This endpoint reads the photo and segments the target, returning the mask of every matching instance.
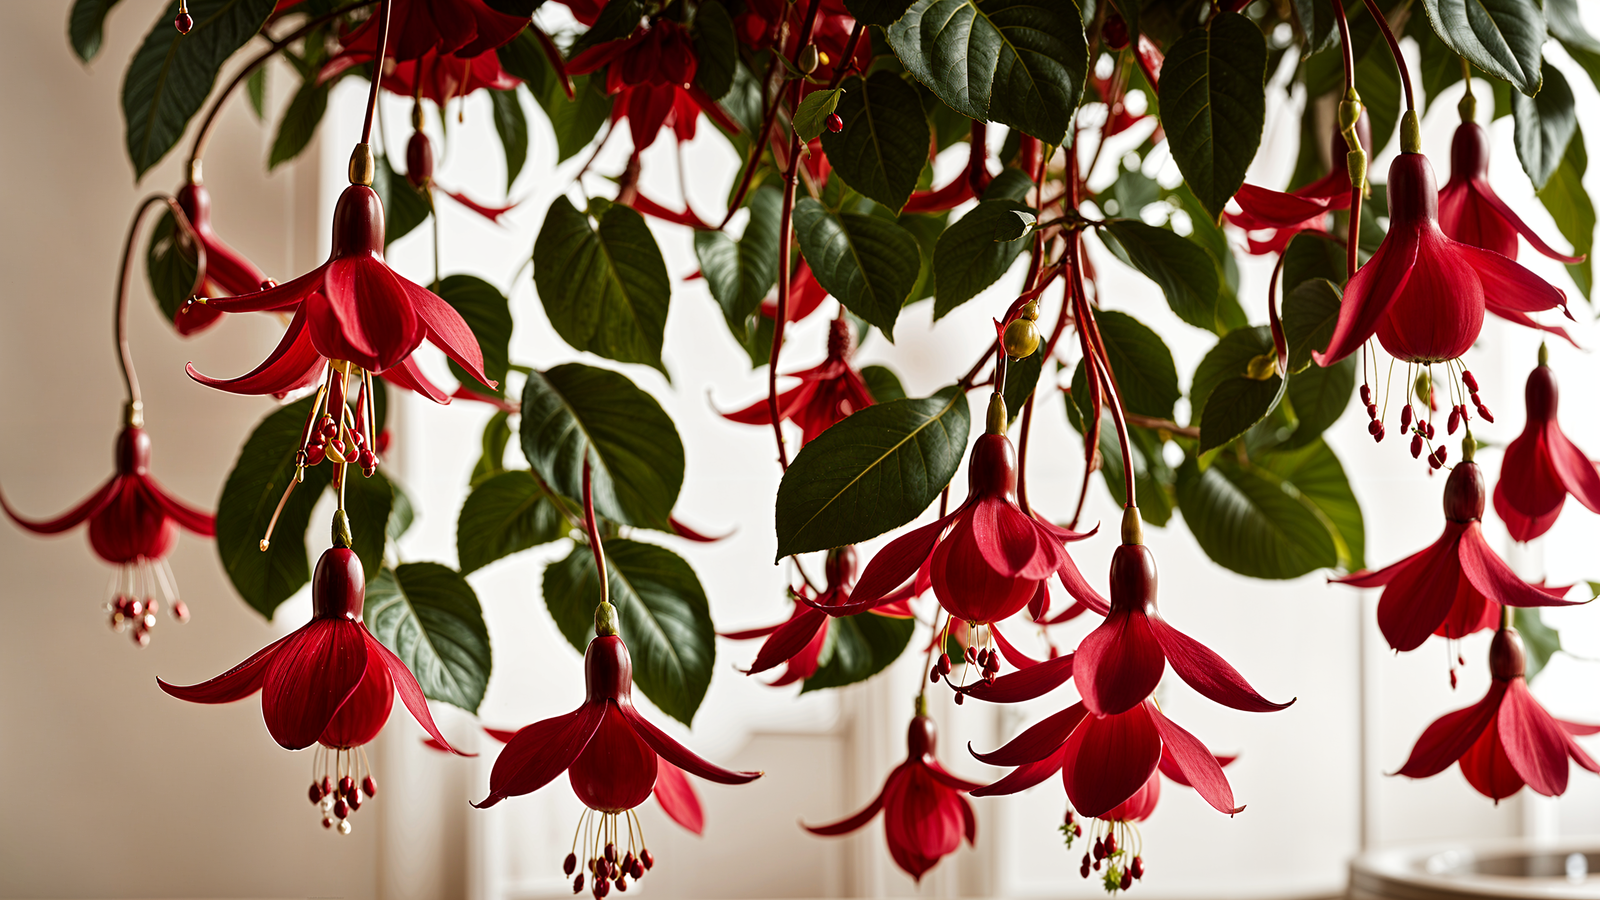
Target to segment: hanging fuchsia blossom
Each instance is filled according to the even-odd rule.
[[[1585,257],[1563,255],[1553,249],[1500,199],[1488,181],[1489,143],[1487,132],[1474,121],[1462,121],[1452,138],[1450,179],[1439,192],[1439,224],[1444,233],[1454,240],[1494,252],[1513,260],[1518,256],[1518,234],[1524,237],[1535,250],[1546,257],[1568,264],[1581,263]]]
[[[1414,778],[1430,778],[1457,762],[1469,783],[1479,792],[1497,801],[1517,793],[1524,785],[1543,796],[1560,796],[1568,789],[1569,759],[1588,770],[1600,774],[1600,765],[1575,743],[1572,736],[1600,734],[1600,727],[1555,719],[1533,698],[1526,685],[1524,652],[1519,634],[1512,628],[1503,625],[1494,637],[1489,654],[1492,681],[1487,695],[1475,705],[1445,715],[1426,728],[1399,774]]]
[[[1330,156],[1332,164],[1328,175],[1289,192],[1274,191],[1247,183],[1240,187],[1234,198],[1242,212],[1225,214],[1227,221],[1249,232],[1271,231],[1265,238],[1247,237],[1251,254],[1281,253],[1296,234],[1302,231],[1327,232],[1328,213],[1350,208],[1352,190],[1346,160],[1349,148],[1342,133],[1337,130],[1332,134]],[[1364,114],[1356,123],[1357,139],[1365,146],[1371,146],[1370,123]]]
[[[178,190],[176,200],[189,220],[190,226],[204,248],[205,269],[203,286],[209,296],[224,296],[251,293],[271,286],[272,282],[253,263],[217,237],[211,222],[211,198],[203,185],[191,182]],[[221,317],[221,311],[202,303],[189,301],[182,305],[173,322],[179,333],[185,336],[196,334],[210,327]]]
[[[874,404],[874,398],[859,373],[848,361],[854,350],[849,321],[839,318],[831,321],[825,361],[814,368],[788,374],[801,380],[799,385],[780,394],[777,399],[779,416],[801,426],[802,444],[810,442],[828,428],[857,411]],[[771,425],[771,408],[768,400],[762,399],[739,411],[723,414],[724,418],[743,424]]]
[[[1546,351],[1541,347],[1540,363],[1528,376],[1525,391],[1527,415],[1523,432],[1506,447],[1501,473],[1493,494],[1494,508],[1515,540],[1526,542],[1546,533],[1560,514],[1568,493],[1592,511],[1600,512],[1600,473],[1593,462],[1565,436],[1556,417],[1559,394],[1553,371],[1546,364]]]
[[[47,535],[63,533],[87,521],[90,545],[96,554],[115,567],[107,608],[113,630],[128,631],[137,646],[147,646],[162,603],[180,623],[189,617],[166,558],[176,544],[179,527],[206,538],[215,534],[215,518],[176,499],[149,474],[151,439],[143,428],[130,425],[117,436],[114,475],[87,499],[55,519],[39,520],[23,517],[0,495],[0,507],[15,524],[31,533]]]
[[[835,823],[818,826],[802,825],[811,833],[822,836],[839,836],[861,829],[882,811],[889,851],[896,864],[917,882],[945,856],[956,851],[963,836],[970,846],[976,841],[977,821],[970,802],[961,795],[981,786],[949,774],[935,757],[937,733],[933,721],[921,713],[913,718],[907,731],[908,757],[891,771],[878,795],[863,810]]]

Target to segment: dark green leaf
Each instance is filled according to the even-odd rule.
[[[748,205],[750,217],[739,240],[735,241],[723,231],[695,231],[694,247],[703,277],[722,310],[726,322],[738,335],[747,331],[749,318],[757,312],[763,299],[776,282],[779,262],[778,251],[782,198],[779,191],[769,187],[752,192]]]
[[[610,115],[613,101],[604,91],[604,76],[581,75],[570,78],[575,95],[569,99],[559,77],[530,32],[524,31],[519,38],[499,49],[500,60],[509,72],[524,80],[535,99],[546,113],[557,144],[557,162],[564,162],[587,147]]]
[[[1355,389],[1357,359],[1354,354],[1327,368],[1313,365],[1290,377],[1287,389],[1287,400],[1299,423],[1285,444],[1286,448],[1304,446],[1317,438],[1343,414]]]
[[[1019,417],[1027,400],[1032,397],[1037,387],[1043,366],[1042,347],[1026,358],[1008,360],[1003,395],[1009,417],[1008,425]]]
[[[888,42],[908,70],[951,108],[973,119],[1010,125],[1047,143],[1062,144],[1082,93],[1089,63],[1080,10],[1073,0],[916,0],[887,31]]]
[[[537,545],[560,539],[566,535],[566,523],[531,472],[516,470],[494,475],[475,488],[462,506],[457,523],[457,549],[462,573],[470,573],[497,560]]]
[[[1584,28],[1576,0],[1545,0],[1544,9],[1550,35],[1556,37],[1571,56],[1587,73],[1592,83],[1600,87],[1600,42]]]
[[[870,365],[861,369],[860,373],[876,403],[883,403],[895,400],[904,399],[907,395],[899,379],[893,371],[882,365]]]
[[[246,80],[246,90],[251,109],[258,121],[264,121],[265,117],[266,85],[268,67],[263,66],[252,73]]]
[[[937,242],[946,229],[949,216],[947,210],[935,213],[901,215],[894,219],[901,227],[910,232],[917,241],[920,255],[919,276],[907,301],[907,305],[936,295],[936,282],[934,264],[935,251]],[[891,215],[887,209],[879,205],[874,208],[874,214],[884,217]]]
[[[1318,440],[1300,449],[1259,454],[1254,460],[1256,472],[1264,477],[1278,479],[1283,490],[1317,515],[1334,542],[1339,567],[1349,572],[1365,568],[1363,515],[1339,459],[1324,441]]]
[[[1588,255],[1593,249],[1596,224],[1596,214],[1593,202],[1583,184],[1583,178],[1588,164],[1585,143],[1580,127],[1574,134],[1559,165],[1544,188],[1537,195],[1554,220],[1559,230],[1573,247],[1572,255]],[[1582,294],[1589,299],[1592,289],[1592,261],[1586,258],[1582,263],[1567,266],[1567,270]]]
[[[1309,56],[1323,50],[1329,49],[1335,45],[1337,32],[1333,11],[1330,4],[1324,0],[1293,0],[1292,5],[1295,26],[1301,38],[1303,56]]]
[[[388,480],[381,470],[370,477],[363,477],[357,468],[349,467],[350,477],[344,492],[344,502],[353,538],[352,548],[360,559],[368,581],[376,577],[382,566],[392,512],[394,493]]]
[[[853,616],[829,619],[827,641],[823,651],[822,663],[814,674],[802,683],[801,693],[839,687],[864,681],[885,669],[905,651],[915,629],[915,620],[910,618],[892,618],[869,612]]]
[[[1163,528],[1170,520],[1174,505],[1174,490],[1175,474],[1161,455],[1163,443],[1154,431],[1135,427],[1130,429],[1130,452],[1134,466],[1136,499],[1143,520],[1148,524]],[[1125,488],[1120,446],[1114,429],[1104,426],[1100,432],[1101,471],[1109,491],[1119,506],[1124,503]]]
[[[385,248],[412,231],[428,218],[431,213],[428,199],[413,187],[405,177],[394,171],[385,155],[378,155],[373,188],[378,195],[385,211]]]
[[[1177,496],[1186,524],[1206,554],[1218,564],[1249,577],[1277,579],[1297,578],[1319,568],[1332,568],[1339,562],[1333,538],[1315,512],[1286,492],[1275,479],[1269,478],[1224,453],[1202,473],[1192,457],[1178,471]]]
[[[534,246],[534,280],[550,324],[570,346],[621,362],[645,363],[665,372],[661,351],[672,285],[656,241],[639,213],[622,205],[609,205],[596,228],[564,195],[553,201]]]
[[[592,492],[596,513],[615,522],[664,530],[683,483],[684,451],[675,426],[656,400],[619,373],[571,362],[530,376],[524,388],[520,427],[523,452],[533,469],[557,494],[581,502],[582,469],[586,458],[592,467]]]
[[[623,539],[604,541],[611,601],[618,611],[620,635],[630,652],[636,686],[662,711],[689,726],[710,682],[715,658],[715,636],[706,596],[690,564],[664,547]],[[543,585],[544,600],[558,627],[571,644],[582,653],[593,636],[593,615],[601,596],[591,548],[580,543],[567,558],[546,568]]]
[[[1168,49],[1161,73],[1160,91],[1161,117],[1174,158],[1186,182],[1214,219],[1240,186],[1259,145],[1265,118],[1266,44],[1258,27],[1241,14],[1224,12],[1213,16],[1205,25],[1193,28]]]
[[[1562,649],[1559,631],[1542,622],[1541,611],[1536,608],[1515,608],[1514,613],[1514,627],[1523,639],[1525,650],[1525,676],[1530,682],[1546,666],[1554,653]]]
[[[409,667],[428,699],[451,704],[475,714],[482,701],[491,672],[491,646],[479,599],[462,575],[438,563],[422,562],[401,565],[396,569],[385,568],[366,590],[364,617],[371,632]]]
[[[1341,293],[1336,285],[1324,278],[1313,278],[1297,285],[1283,298],[1282,321],[1288,349],[1288,370],[1292,373],[1300,372],[1312,363],[1312,352],[1326,349],[1336,323],[1341,302]],[[1318,247],[1323,242],[1305,242],[1307,246]]]
[[[801,450],[783,477],[776,501],[778,557],[858,543],[910,522],[928,507],[954,476],[965,452],[971,417],[964,392],[953,385],[926,399],[906,399],[877,404],[857,412],[828,429]]]
[[[1325,235],[1314,232],[1298,232],[1290,242],[1283,256],[1283,274],[1280,290],[1288,292],[1312,278],[1323,278],[1336,285],[1343,284],[1346,279],[1346,255],[1344,246]]]
[[[1010,200],[1020,202],[1024,200],[1027,194],[1034,186],[1034,181],[1019,169],[1007,168],[994,178],[983,193],[981,200]]]
[[[494,124],[505,154],[507,174],[506,190],[509,191],[526,163],[529,145],[528,126],[517,89],[489,91]]]
[[[1032,210],[1025,204],[1011,199],[993,199],[982,201],[944,231],[937,240],[933,257],[936,286],[934,316],[937,320],[971,299],[1000,279],[1012,266],[1027,244],[1020,239],[1033,218]]]
[[[1111,237],[1107,244],[1117,256],[1156,282],[1161,288],[1171,309],[1185,322],[1210,331],[1216,331],[1217,303],[1219,280],[1217,263],[1203,247],[1166,229],[1154,227],[1137,220],[1119,219],[1108,221],[1101,235]]]
[[[503,396],[509,367],[509,346],[513,325],[508,300],[495,286],[473,275],[457,274],[445,277],[440,283],[438,293],[465,321],[476,339],[483,354],[484,370],[490,380],[498,382],[500,387],[493,389],[479,383],[476,378],[452,360],[450,370],[460,383],[479,393]]]
[[[1278,375],[1274,374],[1265,379],[1255,379],[1243,376],[1231,377],[1216,385],[1208,395],[1201,418],[1201,434],[1199,448],[1201,454],[1226,444],[1241,436],[1276,407],[1283,396],[1284,382]]]
[[[177,0],[173,0],[153,25],[129,65],[123,85],[122,104],[126,128],[126,144],[137,179],[158,162],[181,138],[190,119],[202,106],[223,63],[260,31],[275,6],[275,0],[196,0],[187,7],[195,23],[189,34],[181,36],[172,25],[178,10]]]
[[[850,14],[864,25],[886,28],[902,17],[911,4],[911,0],[846,0],[845,7]]]
[[[224,485],[217,506],[216,547],[225,570],[242,599],[268,619],[276,608],[310,580],[310,566],[304,539],[312,510],[330,480],[330,466],[322,465],[306,469],[304,482],[296,487],[283,507],[267,551],[259,546],[287,485],[295,476],[294,458],[313,398],[307,398],[274,412],[259,424],[246,441]]]
[[[918,92],[899,75],[882,70],[865,79],[850,79],[836,108],[843,125],[838,133],[825,130],[821,133],[822,146],[835,172],[857,191],[898,213],[907,201],[924,166],[930,134]]]
[[[1537,95],[1541,87],[1541,51],[1546,35],[1544,16],[1537,0],[1423,0],[1422,4],[1436,33],[1451,49],[1491,75],[1509,82],[1528,97]]]
[[[1125,407],[1130,413],[1169,420],[1173,415],[1175,402],[1182,396],[1175,364],[1170,351],[1156,333],[1133,317],[1113,310],[1100,310],[1094,315]],[[1076,399],[1080,417],[1090,413],[1085,374],[1080,364],[1071,382],[1072,397]]]
[[[75,53],[83,63],[88,63],[97,55],[102,46],[104,20],[111,9],[120,0],[75,0],[69,15],[69,40]]]
[[[297,157],[309,143],[324,115],[330,90],[330,85],[318,83],[313,79],[303,82],[281,118],[268,161],[269,171],[281,164]]]
[[[1265,325],[1234,330],[1222,337],[1196,368],[1191,382],[1190,399],[1193,415],[1196,420],[1203,418],[1200,412],[1206,409],[1210,393],[1220,384],[1230,378],[1245,376],[1253,359],[1275,351],[1269,328]]]
[[[497,411],[485,426],[481,440],[482,452],[471,473],[469,486],[475,488],[493,476],[506,471],[504,464],[505,451],[511,436],[508,413],[504,411]]]
[[[844,92],[843,88],[814,91],[806,96],[797,109],[792,119],[792,126],[803,141],[813,141],[826,130],[826,120],[829,115],[834,113]]]
[[[721,100],[729,91],[733,84],[738,63],[738,47],[734,25],[726,7],[717,2],[703,2],[696,9],[694,20],[694,44],[698,61],[694,84],[713,100]]]
[[[163,213],[152,232],[146,256],[147,274],[152,295],[167,320],[173,321],[185,302],[193,295],[197,273],[197,262],[193,248],[183,234],[177,230],[172,214],[168,211]]]
[[[850,310],[881,330],[892,342],[894,325],[903,304],[914,288],[920,268],[920,251],[914,237],[897,223],[868,215],[829,212],[819,201],[804,196],[794,206],[794,229],[800,248],[818,283]]]
[[[399,484],[391,480],[389,484],[392,492],[392,503],[390,515],[386,527],[386,534],[390,542],[397,542],[414,525],[415,511],[408,495]]]
[[[1536,97],[1530,98],[1520,93],[1512,95],[1516,147],[1519,160],[1536,190],[1542,189],[1560,164],[1578,124],[1574,94],[1559,69],[1551,65],[1545,73],[1543,86]]]

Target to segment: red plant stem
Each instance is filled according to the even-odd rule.
[[[1131,457],[1129,434],[1119,390],[1110,367],[1103,342],[1085,299],[1080,296],[1080,329],[1087,323],[1096,347],[1096,353],[1093,358],[1094,363],[1100,370],[1111,402],[1109,403],[1122,457],[1125,492],[1124,508],[1136,508],[1135,479]]]
[[[186,215],[172,196],[158,193],[146,197],[137,207],[127,232],[119,269],[114,311],[114,336],[120,369],[124,383],[131,414],[132,410],[142,408],[142,396],[127,334],[127,312],[131,263],[139,225],[149,208],[158,203],[166,203],[177,227],[184,234],[195,249],[197,266],[197,282],[192,293],[198,292],[206,263],[204,246],[192,229]],[[172,252],[179,252],[175,245]]]
[[[377,45],[377,54],[374,60],[370,87],[360,144],[369,144],[376,108],[379,89],[383,71],[383,62],[386,55],[391,4],[390,0],[380,0],[379,8],[375,15],[379,16],[379,25]]]
[[[1333,9],[1335,19],[1340,35],[1344,77],[1344,86],[1347,91],[1354,86],[1354,63],[1352,42],[1348,20],[1343,0],[1329,0],[1329,4]]]
[[[243,83],[262,65],[275,55],[316,28],[351,11],[371,5],[380,0],[358,0],[309,21],[283,38],[270,40],[269,48],[248,62],[216,97],[196,133],[189,158],[189,177],[192,183],[196,183],[194,174],[200,161],[213,126],[222,107],[239,85]]]
[[[597,528],[592,495],[591,476],[591,462],[585,458],[582,474],[582,496],[584,507],[584,527],[587,538],[594,556],[601,599],[600,604],[609,603],[609,582],[603,547]]]
[[[753,137],[750,157],[747,161],[739,184],[723,220],[718,226],[718,230],[724,229],[735,214],[742,206],[750,188],[759,160],[764,152],[775,120],[781,94],[781,84],[773,88],[773,83],[781,66],[779,55],[775,52],[763,82],[763,98],[767,104],[759,131]]]
[[[1408,67],[1398,42],[1386,18],[1374,0],[1364,0],[1365,5],[1380,27],[1395,62],[1405,92],[1407,111],[1415,113],[1414,93]]]

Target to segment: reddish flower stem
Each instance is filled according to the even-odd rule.
[[[194,232],[186,215],[172,196],[158,193],[146,197],[136,209],[127,232],[120,265],[115,299],[114,318],[114,338],[118,353],[118,360],[127,395],[130,419],[142,406],[142,396],[127,334],[127,310],[132,256],[139,226],[149,208],[158,203],[165,203],[174,219],[175,224],[195,250],[197,267],[197,279],[191,290],[192,295],[201,290],[206,261],[204,245]],[[172,252],[180,252],[175,245]]]
[[[1415,113],[1415,102],[1413,88],[1407,62],[1405,60],[1398,42],[1385,16],[1377,4],[1376,0],[1364,0],[1365,5],[1380,27],[1395,62],[1405,94],[1407,111]],[[1345,40],[1347,48],[1350,43]]]
[[[584,529],[595,560],[601,600],[601,604],[609,603],[609,582],[603,547],[598,531],[594,509],[592,494],[590,462],[586,457],[582,473],[582,490],[584,510]]]
[[[1029,441],[1034,406],[1035,394],[1031,393],[1023,404],[1021,427],[1018,445],[1018,471],[1017,490],[1019,506],[1024,514],[1031,515],[1031,509],[1028,501],[1026,475]]]
[[[386,54],[391,4],[390,0],[380,0],[379,10],[375,13],[379,18],[377,45],[377,54],[374,60],[370,87],[360,144],[370,144],[371,133],[377,104],[377,100],[383,71],[383,62]]]

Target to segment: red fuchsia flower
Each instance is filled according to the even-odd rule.
[[[1523,581],[1498,556],[1483,537],[1481,522],[1487,496],[1480,468],[1470,459],[1471,434],[1462,443],[1469,457],[1454,467],[1445,485],[1443,501],[1446,523],[1443,535],[1430,546],[1384,569],[1360,572],[1330,580],[1358,587],[1385,587],[1378,606],[1378,623],[1389,645],[1397,651],[1412,651],[1434,634],[1454,639],[1494,626],[1501,605],[1523,607],[1574,605],[1562,599],[1567,588],[1540,588]]]
[[[1527,416],[1523,432],[1507,446],[1499,480],[1493,494],[1494,507],[1515,540],[1527,542],[1547,532],[1557,519],[1569,493],[1590,510],[1600,512],[1600,473],[1593,462],[1565,436],[1557,419],[1558,387],[1552,371],[1547,364],[1547,350],[1541,348],[1539,365],[1529,374],[1525,389]]]
[[[406,151],[407,181],[419,191],[431,191],[436,189],[492,222],[499,224],[501,217],[515,208],[516,203],[503,207],[491,207],[473,200],[463,193],[449,190],[437,184],[433,178],[434,158],[430,140],[422,128],[422,106],[418,103],[413,106],[412,119],[414,130],[408,142]],[[431,208],[433,203],[430,196],[429,203]]]
[[[956,851],[963,836],[971,847],[975,842],[977,823],[971,804],[962,794],[980,787],[947,772],[936,758],[936,729],[932,720],[920,712],[912,719],[907,732],[908,758],[892,770],[879,794],[862,810],[836,823],[818,826],[803,825],[806,830],[820,836],[839,836],[859,830],[883,811],[888,850],[897,865],[917,881],[945,856]]]
[[[607,896],[613,884],[625,891],[628,877],[637,881],[653,863],[633,809],[646,800],[657,787],[660,758],[693,775],[721,784],[745,784],[763,773],[726,770],[703,759],[651,724],[631,703],[632,667],[627,648],[615,632],[615,608],[604,602],[596,616],[597,634],[585,653],[586,700],[572,713],[530,724],[514,734],[492,768],[489,795],[475,806],[486,809],[507,798],[535,792],[565,771],[577,797],[588,808],[580,828],[588,856],[585,872],[575,876],[574,893],[582,892],[587,874],[596,899]],[[626,855],[619,857],[619,816],[628,815]],[[573,875],[578,862],[576,846],[563,863],[566,875]]]
[[[1274,191],[1246,183],[1240,187],[1234,198],[1242,212],[1225,214],[1227,221],[1249,232],[1271,232],[1260,239],[1247,236],[1250,252],[1254,254],[1281,253],[1296,234],[1302,231],[1327,232],[1327,216],[1331,211],[1349,209],[1351,200],[1351,183],[1345,163],[1349,148],[1341,132],[1335,131],[1331,139],[1331,170],[1322,178],[1289,192]],[[1356,126],[1358,140],[1364,147],[1371,146],[1370,125],[1366,115],[1361,115]]]
[[[494,9],[483,0],[391,0],[386,55],[398,62],[415,60],[431,52],[471,58],[493,50],[511,41],[529,24],[529,17],[505,14]],[[380,18],[374,15],[340,39],[344,54],[356,55],[363,62],[369,62],[378,54]]]
[[[179,687],[157,679],[161,689],[176,698],[196,703],[213,704],[234,702],[261,691],[263,716],[269,732],[280,745],[293,751],[321,745],[313,760],[312,802],[321,808],[323,826],[349,834],[348,816],[362,804],[355,788],[358,780],[366,797],[374,796],[376,787],[362,747],[374,739],[387,721],[397,693],[416,721],[445,749],[456,753],[436,727],[421,688],[404,663],[370,633],[362,620],[365,580],[360,559],[346,546],[335,546],[324,552],[316,567],[312,584],[313,619],[306,625],[273,643],[220,676],[199,684]]]
[[[99,557],[117,567],[108,590],[110,623],[117,632],[128,630],[137,646],[146,646],[163,602],[180,623],[190,617],[166,558],[176,544],[179,527],[204,537],[214,536],[215,518],[176,499],[149,474],[151,438],[140,426],[128,425],[118,436],[115,453],[115,474],[88,498],[57,518],[46,520],[28,519],[17,513],[0,493],[0,506],[12,521],[25,530],[41,535],[60,534],[87,521],[90,546]]]
[[[830,323],[826,357],[823,363],[813,368],[787,374],[802,380],[799,385],[780,394],[777,399],[780,420],[791,420],[802,429],[802,444],[812,441],[830,427],[855,412],[874,404],[874,400],[860,374],[848,361],[854,350],[849,322],[841,317]],[[728,420],[749,425],[771,425],[771,404],[763,398],[742,410],[722,415]]]
[[[462,317],[440,297],[394,272],[384,260],[384,214],[376,193],[368,186],[352,183],[341,196],[334,213],[331,257],[322,266],[285,284],[246,295],[205,301],[222,312],[293,311],[293,318],[284,337],[266,361],[247,374],[231,379],[213,379],[188,366],[189,375],[206,386],[238,394],[279,394],[315,383],[320,373],[328,370],[330,380],[338,366],[326,366],[330,360],[378,375],[444,404],[450,396],[427,380],[411,356],[425,338],[487,386],[496,386],[483,371],[482,355],[476,339]]]
[[[1586,257],[1563,255],[1553,249],[1500,199],[1488,181],[1489,143],[1486,131],[1474,121],[1463,121],[1456,130],[1451,145],[1451,177],[1439,193],[1439,224],[1444,233],[1454,240],[1494,252],[1514,260],[1518,254],[1517,234],[1522,235],[1536,251],[1552,259],[1568,264],[1581,263]]]
[[[401,97],[427,99],[441,107],[452,101],[482,89],[511,90],[523,82],[503,70],[497,54],[493,49],[469,58],[430,50],[418,58],[392,63],[381,76],[380,87]],[[331,59],[318,74],[319,83],[327,82],[346,70],[371,61],[371,54],[343,53]]]
[[[220,239],[216,234],[211,223],[211,200],[205,186],[192,182],[179,189],[175,198],[186,215],[195,235],[204,248],[205,266],[203,288],[210,296],[234,295],[250,293],[272,286],[272,282],[252,263]],[[180,335],[189,336],[207,329],[221,317],[221,312],[205,304],[189,301],[182,306],[173,322]]]
[[[1327,350],[1313,353],[1317,364],[1327,366],[1351,354],[1374,335],[1389,354],[1402,362],[1434,363],[1458,358],[1470,348],[1481,330],[1485,309],[1518,324],[1539,327],[1527,314],[1566,306],[1564,294],[1505,256],[1449,239],[1438,225],[1439,197],[1430,162],[1413,146],[1392,162],[1387,187],[1391,225],[1378,250],[1349,280]]]
[[[688,31],[675,21],[657,18],[626,38],[605,42],[581,52],[566,63],[566,72],[578,76],[607,67],[607,93],[614,95],[612,122],[627,117],[635,150],[640,151],[652,145],[663,128],[670,126],[680,143],[693,139],[699,114],[704,111],[726,129],[736,133],[740,128],[701,90],[693,84],[698,63]]]
[[[1475,705],[1448,714],[1433,722],[1422,734],[1404,766],[1396,774],[1420,779],[1439,774],[1455,762],[1474,789],[1497,802],[1516,793],[1525,785],[1543,796],[1561,796],[1568,786],[1569,759],[1592,772],[1600,773],[1600,765],[1575,743],[1571,736],[1600,733],[1600,727],[1555,719],[1533,697],[1525,684],[1524,652],[1519,634],[1505,625],[1495,635],[1489,653],[1492,681],[1487,695]]]
[[[1154,691],[1169,661],[1177,675],[1205,697],[1240,711],[1265,712],[1280,710],[1292,704],[1269,702],[1252,688],[1234,668],[1214,652],[1166,623],[1156,608],[1157,572],[1153,555],[1143,543],[1124,543],[1115,550],[1110,567],[1110,611],[1104,622],[1078,645],[1073,676],[1086,709],[1096,715],[1116,715],[1137,707]]]

